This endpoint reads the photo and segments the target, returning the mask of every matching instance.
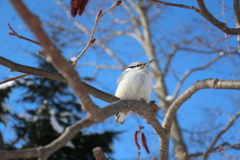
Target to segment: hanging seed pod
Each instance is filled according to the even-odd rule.
[[[138,150],[140,150],[140,146],[138,142],[138,135],[140,131],[135,131],[134,136],[134,141],[136,146]]]
[[[141,139],[142,145],[148,154],[150,153],[147,145],[146,138],[143,132],[141,132]]]

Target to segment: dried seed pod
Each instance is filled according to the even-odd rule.
[[[77,9],[79,5],[80,1],[81,0],[73,0],[73,4],[74,8],[76,8]]]
[[[71,8],[71,13],[72,17],[75,17],[76,16],[78,11],[77,8],[76,6],[75,8],[75,3],[76,5],[75,0],[71,0],[70,4]]]
[[[140,146],[138,142],[138,133],[141,131],[135,131],[134,136],[134,141],[136,146],[138,150],[140,150]]]
[[[141,132],[141,141],[144,148],[148,154],[150,153],[147,145],[146,138],[143,132]]]
[[[83,13],[86,6],[88,2],[88,0],[71,0],[70,4],[71,6],[71,14],[74,18],[78,13],[78,15],[82,15],[82,13]]]
[[[83,13],[86,6],[88,2],[88,0],[79,0],[80,2],[78,8],[78,15],[82,15],[82,13]]]

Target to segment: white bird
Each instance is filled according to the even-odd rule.
[[[149,64],[154,60],[152,60],[146,63],[138,62],[134,62],[129,65],[124,71],[118,79],[118,86],[115,95],[118,97],[122,99],[141,99],[141,98],[149,102],[152,88],[152,81],[150,76],[148,73],[148,68]],[[123,124],[127,115],[130,111],[126,112],[121,112],[117,114],[116,113],[116,117],[115,121],[120,124]]]

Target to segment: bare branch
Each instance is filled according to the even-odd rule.
[[[204,1],[202,0],[197,0],[199,8],[198,10],[195,6],[190,6],[179,4],[170,3],[157,0],[148,0],[150,1],[163,4],[166,5],[182,8],[190,9],[195,11],[195,12],[199,13],[205,18],[212,24],[216,27],[223,31],[225,33],[229,35],[239,35],[240,33],[240,28],[231,28],[227,27],[226,23],[221,22],[214,17],[208,10],[205,5]]]
[[[234,13],[236,21],[236,28],[240,28],[240,7],[239,0],[234,0]],[[240,54],[240,36],[239,34],[237,39],[238,41],[238,50]]]
[[[36,44],[40,46],[41,46],[39,42],[33,40],[20,35],[13,29],[9,23],[8,24],[7,23],[8,27],[12,32],[9,32],[9,35],[12,35],[18,37],[19,39],[23,39]]]
[[[122,2],[123,1],[119,0],[117,1],[108,9],[103,13],[101,14],[99,18],[100,18],[110,11],[111,10],[120,5]]]
[[[226,23],[223,23],[216,19],[208,10],[205,5],[204,1],[202,0],[197,0],[198,5],[200,10],[200,14],[205,18],[211,23],[218,28],[227,34],[234,35],[239,35],[240,33],[240,28],[231,28],[227,27]]]
[[[57,0],[57,4],[64,10],[67,15],[72,21],[75,26],[88,36],[92,33],[87,29],[87,28],[82,25],[76,20],[71,16],[70,12],[66,6],[59,0]],[[121,59],[114,54],[114,52],[103,43],[100,42],[102,41],[97,41],[94,43],[99,44],[100,47],[104,49],[109,56],[110,56],[117,62],[123,67],[121,68],[125,68],[126,66]]]
[[[166,75],[170,67],[171,61],[172,63],[172,58],[174,57],[177,52],[178,48],[177,46],[173,46],[173,51],[165,57],[167,58],[166,64],[163,70],[163,77]]]
[[[209,50],[204,50],[192,48],[184,47],[178,47],[178,51],[179,50],[185,51],[198,53],[203,54],[219,54],[221,52],[225,52],[221,49],[217,49]]]
[[[189,99],[190,99],[193,94],[202,89],[212,88],[217,89],[227,89],[240,90],[240,82],[239,80],[233,81],[229,81],[214,79],[207,79],[205,80],[196,82],[186,90],[176,99],[174,101],[170,106],[166,113],[166,115],[163,121],[163,127],[168,131],[170,131],[170,129],[176,113],[183,103]]]
[[[234,13],[237,25],[236,24],[237,28],[240,27],[240,7],[239,0],[234,0]]]
[[[41,155],[41,160],[45,160],[52,154],[67,143],[69,141],[74,138],[77,133],[81,130],[85,128],[87,128],[93,125],[93,124],[100,123],[111,116],[123,110],[129,109],[132,111],[137,113],[142,116],[148,121],[157,121],[159,125],[153,127],[158,127],[154,129],[164,131],[160,124],[155,118],[153,115],[157,115],[156,114],[153,108],[147,104],[145,100],[120,100],[111,104],[100,109],[104,114],[99,115],[99,118],[93,121],[90,117],[87,117],[76,123],[66,128],[62,135],[49,144],[45,146],[37,148],[23,149],[10,151],[4,150],[0,150],[0,154],[2,159],[25,158],[29,158],[38,157],[38,155]]]
[[[213,140],[209,146],[206,152],[211,152],[211,151],[216,143],[227,130],[228,132],[228,130],[240,116],[240,113],[238,113],[233,117],[231,118],[227,124],[217,135]],[[209,155],[208,153],[204,158],[204,160],[207,160]]]
[[[105,155],[102,148],[100,147],[95,147],[93,150],[93,154],[96,159],[97,160],[108,160]]]
[[[213,64],[218,60],[224,56],[228,54],[224,54],[226,53],[221,52],[219,55],[209,62],[205,64],[204,65],[199,67],[193,68],[185,72],[181,79],[179,81],[176,88],[175,89],[173,95],[173,99],[175,99],[179,93],[180,90],[182,86],[184,81],[185,81],[188,76],[189,76],[194,72],[205,69],[209,67]]]
[[[118,1],[116,2],[108,9],[103,13],[102,14],[102,10],[99,11],[96,16],[94,26],[88,42],[86,47],[84,49],[79,55],[73,63],[72,65],[75,66],[77,62],[86,51],[95,41],[95,39],[93,39],[94,34],[96,30],[99,20],[108,12],[113,9],[117,6],[121,4],[122,1]]]
[[[90,66],[95,66],[96,68],[103,69],[104,68],[105,69],[118,70],[123,69],[119,66],[115,66],[100,64],[98,64],[94,62],[86,62],[88,63],[84,63],[77,65],[77,67]]]
[[[81,101],[83,105],[82,104],[82,109],[91,113],[96,113],[101,110],[97,107],[92,101],[87,93],[84,88],[81,80],[78,75],[78,74],[65,58],[61,55],[59,51],[56,47],[51,41],[41,26],[41,22],[37,16],[32,14],[24,4],[20,1],[10,0],[11,3],[14,7],[20,16],[27,25],[38,40],[40,43],[43,49],[42,55],[45,56],[46,60],[52,63],[55,68],[62,74],[67,81],[69,86],[73,89],[76,94]]]
[[[132,20],[131,22],[134,24],[132,25],[134,30],[135,31],[138,38],[136,39],[140,40],[138,41],[143,40],[143,36],[141,31],[139,27],[138,28],[139,24],[139,23],[134,14],[134,11],[127,5],[125,1],[123,1],[123,5],[122,5],[126,10],[129,14],[129,15]],[[133,36],[132,34],[131,36]]]
[[[209,155],[213,153],[217,153],[222,152],[231,148],[238,149],[239,151],[240,147],[240,143],[228,144],[230,143],[224,143],[220,145],[219,146],[212,149],[212,150],[208,152],[193,154],[185,156],[189,158],[187,159],[196,159],[198,157],[205,156]],[[223,148],[223,147],[227,145],[227,147]]]
[[[6,83],[7,82],[15,80],[23,77],[28,76],[28,74],[23,74],[21,75],[9,78],[0,82],[0,84]]]
[[[181,4],[177,4],[165,2],[158,0],[147,0],[149,1],[159,3],[164,5],[177,7],[182,8],[190,9],[196,11],[194,12],[200,13],[200,10],[193,6],[189,6]]]
[[[18,64],[2,57],[0,55],[0,64],[10,69],[10,71],[16,71],[28,74],[29,75],[34,75],[39,76],[50,79],[58,81],[63,83],[67,83],[64,77],[60,74],[54,71],[53,71],[42,69],[37,68],[24,65]],[[119,100],[119,98],[112,95],[104,92],[93,87],[84,82],[82,82],[84,87],[87,92],[95,97],[105,101],[111,103],[115,101]]]
[[[72,64],[73,67],[77,65],[76,64],[78,61],[87,50],[87,49],[91,47],[91,46],[95,41],[95,39],[90,39],[87,44],[85,48],[83,50],[78,56],[74,62]]]

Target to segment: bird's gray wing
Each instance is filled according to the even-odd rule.
[[[124,71],[120,76],[117,81],[117,83],[119,83],[123,80],[125,76],[129,71]]]

